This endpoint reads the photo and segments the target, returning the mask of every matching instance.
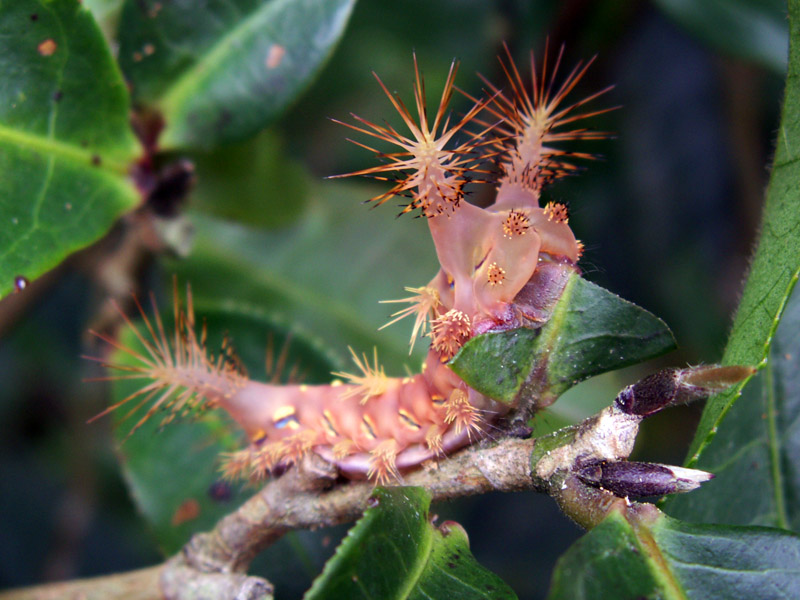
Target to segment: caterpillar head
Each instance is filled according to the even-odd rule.
[[[564,52],[561,48],[551,68],[546,53],[539,73],[531,53],[532,84],[528,90],[506,47],[506,58],[499,59],[507,79],[505,91],[484,79],[488,93],[487,99],[471,98],[473,105],[460,119],[450,119],[447,108],[453,94],[457,63],[453,62],[433,120],[428,120],[423,79],[414,56],[416,119],[398,96],[390,92],[376,74],[377,82],[399,114],[408,133],[402,132],[387,124],[381,126],[354,115],[355,124],[343,124],[363,134],[399,147],[399,152],[386,152],[355,142],[383,159],[383,164],[348,174],[373,176],[384,180],[392,173],[396,179],[389,190],[370,200],[380,205],[396,195],[410,198],[400,214],[418,210],[430,227],[441,270],[424,288],[411,288],[419,294],[403,300],[412,306],[394,314],[394,321],[412,314],[416,315],[412,346],[418,334],[426,331],[429,318],[433,350],[445,361],[454,355],[465,341],[476,333],[540,322],[547,317],[547,306],[516,302],[523,289],[527,298],[558,299],[558,292],[530,293],[531,282],[563,286],[564,277],[534,277],[543,264],[574,271],[583,247],[569,227],[566,206],[557,202],[539,206],[542,187],[578,170],[572,159],[592,159],[590,153],[569,153],[558,146],[561,141],[605,138],[609,134],[574,127],[575,122],[613,109],[580,112],[581,107],[606,92],[610,87],[565,106],[565,100],[593,61],[578,64],[557,87],[555,83]],[[471,182],[495,186],[494,202],[484,208],[465,201],[465,186]],[[501,173],[496,181],[487,182],[485,176],[496,165]]]

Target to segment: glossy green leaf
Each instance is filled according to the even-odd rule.
[[[231,483],[222,480],[219,471],[221,453],[238,449],[243,444],[238,429],[225,415],[216,411],[202,415],[187,416],[162,427],[162,413],[158,413],[128,438],[131,429],[145,413],[147,407],[143,407],[125,419],[131,408],[121,408],[115,412],[115,435],[126,481],[135,503],[154,533],[163,551],[168,554],[178,550],[194,532],[210,529],[215,523],[253,493],[253,489],[241,482]],[[257,308],[225,299],[210,299],[194,293],[195,308],[199,318],[207,324],[211,352],[219,348],[223,336],[227,335],[253,378],[266,381],[265,358],[269,346],[276,357],[288,343],[284,377],[294,369],[295,375],[310,383],[328,380],[332,365],[314,342],[286,328],[271,316]],[[119,402],[147,382],[120,380],[113,385],[113,402]],[[133,333],[128,331],[121,341],[130,347],[140,348]],[[111,362],[131,364],[130,356],[117,351]],[[164,314],[168,329],[172,316]],[[171,303],[166,301],[162,304],[170,309]]]
[[[414,600],[456,598],[465,600],[515,598],[514,594],[502,580],[478,564],[470,553],[466,532],[456,523],[446,522],[437,528],[431,523],[429,514],[430,496],[423,488],[377,488],[372,496],[371,505],[362,518],[350,531],[322,573],[305,596],[305,600],[339,599],[346,598],[350,600],[387,598]]]
[[[472,387],[491,397],[511,404],[523,398],[534,399],[537,405],[548,406],[562,393],[577,383],[591,376],[640,362],[674,349],[675,342],[667,326],[651,313],[573,274],[546,325],[536,330],[523,328],[507,332],[486,334],[469,340],[451,363],[453,370]]]
[[[0,0],[0,186],[0,295],[6,295],[18,276],[32,280],[61,262],[67,255],[99,239],[120,215],[134,206],[141,200],[127,173],[139,150],[128,123],[129,101],[125,84],[90,13],[76,0],[53,2],[41,0]]]
[[[731,55],[762,64],[780,74],[785,73],[788,37],[785,2],[781,0],[704,0],[700,2],[692,0],[657,0],[656,4],[667,14],[701,40]]]
[[[123,10],[119,61],[132,84],[135,100],[163,113],[167,125],[160,143],[165,147],[206,147],[251,136],[268,124],[306,87],[328,57],[347,24],[355,0],[213,0],[202,4],[128,0]]]
[[[552,581],[549,600],[609,600],[632,599],[689,600],[787,600],[794,597],[800,585],[800,537],[780,530],[754,527],[729,527],[686,524],[663,516],[650,526],[643,524],[633,525],[617,512],[612,514],[575,543],[559,560]]]
[[[779,130],[775,159],[769,184],[759,242],[722,362],[726,364],[759,365],[768,358],[770,345],[800,269],[800,196],[796,193],[800,182],[800,61],[800,2],[793,0],[789,5],[792,43],[781,124]],[[706,461],[703,455],[729,410],[744,413],[735,418],[743,423],[752,409],[745,401],[734,404],[747,381],[725,393],[713,397],[707,404],[689,453],[688,465],[703,468],[714,464]],[[739,448],[754,442],[751,438],[736,436],[728,441],[720,442],[723,446]]]
[[[361,201],[370,194],[364,187],[330,182],[318,189],[314,189],[303,217],[291,227],[265,231],[195,215],[197,238],[191,259],[174,265],[179,276],[209,297],[229,298],[259,306],[323,342],[327,350],[339,357],[338,370],[351,368],[348,345],[357,352],[370,354],[375,346],[388,374],[402,376],[409,370],[418,373],[426,345],[418,342],[413,357],[408,354],[408,342],[412,323],[407,320],[380,331],[398,305],[381,305],[380,300],[406,297],[403,287],[424,285],[437,271],[436,255],[425,222],[418,219],[396,218],[392,210],[369,210]]]

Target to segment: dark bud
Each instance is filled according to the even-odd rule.
[[[193,163],[184,159],[165,166],[158,174],[154,186],[148,195],[147,202],[157,215],[165,217],[172,217],[177,215],[195,183],[195,169]]]
[[[627,414],[649,416],[665,408],[705,398],[715,393],[721,392],[756,373],[753,367],[711,365],[684,369],[666,369],[649,376],[623,390],[617,397],[615,401],[616,406]]]
[[[522,439],[526,439],[530,438],[534,430],[523,423],[518,423],[514,422],[511,426],[506,432],[508,436],[515,438]]]
[[[638,382],[623,389],[615,400],[615,405],[627,414],[646,416],[659,411],[668,406],[672,406],[678,393],[680,379],[679,375],[680,371],[676,369],[667,369],[646,377]]]
[[[598,462],[585,466],[578,470],[577,477],[587,485],[605,489],[620,497],[643,497],[685,492],[696,489],[703,483],[713,478],[713,474],[702,471],[658,464],[621,461],[623,462]]]
[[[233,492],[229,484],[225,481],[217,480],[208,488],[208,494],[211,499],[217,502],[228,502],[233,497]]]

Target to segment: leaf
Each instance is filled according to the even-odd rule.
[[[195,290],[207,296],[248,302],[301,328],[303,332],[316,338],[339,360],[335,370],[350,369],[349,345],[357,352],[370,354],[375,346],[389,375],[404,375],[408,369],[418,372],[424,353],[424,344],[417,344],[415,355],[408,357],[408,343],[412,322],[401,323],[378,332],[397,305],[379,305],[380,300],[404,297],[403,286],[423,286],[436,272],[438,264],[426,224],[419,219],[397,219],[391,211],[369,210],[358,202],[370,194],[363,186],[328,182],[319,189],[313,188],[304,216],[290,227],[265,232],[195,214],[197,237],[192,259],[175,264],[180,279],[191,282]]]
[[[123,0],[83,0],[83,4],[92,12],[96,20],[100,21],[112,14],[120,10],[123,2]]]
[[[239,449],[241,443],[238,428],[217,410],[209,414],[189,416],[162,427],[160,413],[154,416],[129,438],[128,433],[146,411],[144,407],[125,419],[130,408],[120,408],[115,415],[115,436],[126,482],[137,507],[151,527],[165,555],[177,551],[194,532],[210,529],[221,517],[230,512],[254,492],[242,482],[229,483],[222,480],[218,471],[221,453]],[[195,308],[199,317],[208,325],[209,349],[219,348],[223,336],[228,335],[252,377],[267,380],[264,358],[269,344],[277,356],[288,343],[287,358],[284,376],[294,367],[308,384],[328,380],[332,366],[313,341],[289,331],[260,310],[240,304],[210,299],[194,294]],[[140,381],[118,380],[113,387],[112,401],[119,402],[144,384]],[[134,335],[128,331],[122,342],[129,346],[140,348]],[[117,352],[111,362],[130,364],[126,354]],[[165,319],[169,328],[172,316],[165,314]]]
[[[127,173],[139,150],[128,123],[129,101],[125,84],[90,13],[76,0],[49,2],[30,0],[0,0],[0,174],[0,295],[6,295],[19,275],[31,280],[57,265],[68,255],[100,238],[120,215],[135,206],[141,200]]]
[[[629,522],[615,512],[572,545],[559,559],[553,574],[548,600],[563,600],[649,598],[661,598],[659,580],[659,565],[653,563]],[[663,595],[665,599],[679,597]]]
[[[796,362],[800,354],[800,288],[794,289],[771,344],[768,359],[759,372],[744,389],[741,398],[721,423],[714,441],[706,447],[700,461],[702,468],[715,473],[715,478],[699,490],[683,497],[670,499],[666,506],[671,515],[694,521],[715,523],[767,525],[800,531],[800,468],[795,464],[800,448],[800,381]]]
[[[371,505],[362,518],[352,529],[305,596],[305,600],[392,598],[413,600],[455,598],[462,599],[517,598],[502,580],[478,564],[470,553],[466,533],[457,523],[445,522],[439,529],[431,524],[429,514],[430,496],[423,488],[377,488],[372,496]]]
[[[90,10],[109,44],[116,44],[116,36],[123,0],[83,0],[83,4]]]
[[[786,50],[788,35],[785,11],[785,3],[781,0],[705,0],[701,3],[690,0],[657,0],[656,4],[666,13],[701,40],[731,55],[759,63],[782,75],[786,68]]]
[[[272,229],[286,225],[302,216],[311,186],[312,178],[300,163],[289,158],[285,153],[283,141],[276,132],[268,130],[246,142],[238,144],[229,144],[210,153],[197,153],[192,156],[198,179],[202,184],[192,193],[192,206],[198,210],[229,220],[234,220],[253,227],[260,227]]]
[[[199,8],[195,3],[169,3],[152,0],[127,0],[121,17],[126,26],[120,31],[120,64],[133,86],[133,94],[137,101],[161,112],[167,124],[160,143],[164,148],[191,147],[207,148],[220,143],[243,139],[256,133],[277,116],[310,82],[327,59],[347,24],[355,0],[211,0]]]
[[[491,397],[509,404],[524,398],[533,398],[538,406],[548,406],[562,393],[577,383],[591,376],[640,362],[674,349],[674,338],[663,321],[641,308],[573,274],[556,306],[550,319],[541,329],[521,329],[479,336],[467,342],[449,365],[471,387]]]
[[[653,536],[667,562],[689,598],[717,599],[721,600],[784,599],[793,597],[800,586],[800,537],[780,530],[761,527],[740,527],[687,524],[665,517],[658,526],[653,528]]]
[[[800,2],[793,0],[789,5],[792,42],[783,111],[774,164],[767,193],[760,239],[723,358],[722,364],[763,365],[769,356],[770,345],[800,270],[800,196],[796,193],[800,180],[800,43]],[[761,412],[749,401],[736,402],[747,381],[724,393],[711,398],[705,408],[689,453],[686,465],[712,470],[721,468],[720,456],[734,452],[746,452],[749,447],[760,444],[752,418],[760,419]],[[778,468],[775,453],[780,443],[775,431],[769,434],[771,450],[770,469]],[[771,418],[783,418],[781,400],[776,397],[766,413]],[[723,418],[732,419],[732,425],[725,427],[725,438],[715,439],[717,431],[722,432]],[[686,518],[693,518],[687,505],[679,511],[676,504],[675,512]],[[713,439],[720,447],[712,456],[705,456]],[[777,478],[770,488],[778,490],[782,485]],[[758,492],[747,483],[748,493]],[[797,335],[795,330],[786,332],[788,336]],[[770,377],[771,368],[762,377]],[[756,387],[770,384],[756,382]],[[763,461],[758,468],[766,468]]]
[[[729,527],[686,524],[662,515],[651,527],[641,523],[633,525],[618,512],[614,512],[572,546],[557,562],[548,600],[656,599],[673,600],[753,600],[789,599],[800,586],[800,537],[780,530],[754,527]]]

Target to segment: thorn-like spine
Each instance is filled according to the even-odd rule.
[[[378,397],[386,392],[390,384],[390,380],[386,375],[384,369],[378,362],[377,348],[373,348],[373,365],[371,365],[365,353],[360,359],[353,349],[349,348],[353,361],[362,374],[360,375],[343,372],[334,372],[333,375],[349,381],[352,387],[344,388],[341,394],[341,398],[360,397],[360,403],[364,404],[372,398]]]

